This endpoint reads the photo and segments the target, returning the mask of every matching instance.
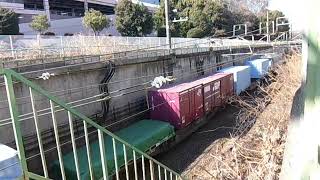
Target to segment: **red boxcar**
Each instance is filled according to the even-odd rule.
[[[211,75],[205,78],[200,79],[194,82],[197,85],[203,84],[204,104],[206,114],[207,113],[213,111],[216,107],[220,107],[224,105],[229,97],[233,95],[234,91],[233,86],[234,82],[233,81],[233,75],[230,73],[216,73],[218,74]]]
[[[150,105],[151,111],[150,115],[152,119],[166,121],[168,121],[178,129],[185,127],[194,121],[203,117],[205,113],[207,113],[211,111],[215,108],[222,105],[226,100],[229,96],[233,94],[233,74],[219,73],[213,75],[190,82],[164,88],[160,89],[153,89],[148,92],[149,103]],[[203,107],[205,103],[205,110]]]
[[[182,128],[188,125],[193,121],[203,116],[203,112],[202,108],[203,106],[202,102],[203,97],[202,92],[202,85],[196,86],[190,83],[185,83],[177,85],[162,89],[154,90],[150,90],[148,93],[149,100],[151,111],[151,119],[166,121],[168,121],[177,128]]]

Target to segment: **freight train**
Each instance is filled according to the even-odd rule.
[[[124,140],[143,151],[152,155],[162,152],[178,143],[204,124],[213,117],[218,110],[226,105],[228,99],[234,95],[238,95],[250,86],[252,79],[259,79],[266,75],[271,67],[273,62],[272,58],[259,58],[252,60],[247,60],[243,66],[233,66],[219,70],[217,73],[182,83],[166,85],[158,89],[156,88],[149,90],[147,99],[150,110],[150,118],[139,121],[114,133]],[[93,172],[97,179],[102,177],[102,170],[99,155],[99,150],[98,141],[89,143],[93,160]],[[80,166],[81,179],[90,179],[89,169],[87,160],[86,147],[82,147],[77,150]],[[67,179],[76,179],[76,170],[73,158],[73,152],[63,155],[63,161]],[[110,136],[106,138],[107,157],[108,173],[110,175],[115,174],[113,150]],[[117,163],[120,168],[125,165],[122,146],[117,147]],[[60,167],[58,160],[51,164],[52,174],[59,179]],[[132,161],[133,157],[129,156],[127,161]]]

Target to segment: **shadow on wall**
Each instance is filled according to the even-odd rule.
[[[290,119],[294,121],[297,121],[303,116],[305,104],[304,103],[303,91],[301,90],[303,89],[302,86],[296,91],[296,92],[294,96],[292,106],[290,115]]]
[[[319,84],[315,83],[318,77],[317,76],[316,72],[320,71],[319,70],[319,63],[320,65],[319,58],[318,58],[320,54],[319,48],[316,41],[315,43],[314,40],[313,40],[309,38],[304,35],[304,38],[308,39],[309,51],[308,63],[307,68],[307,82],[303,83],[302,84],[295,94],[291,111],[291,119],[296,121],[297,120],[298,120],[303,116],[304,112],[305,105],[305,101],[312,102],[319,97],[320,97],[320,91]]]

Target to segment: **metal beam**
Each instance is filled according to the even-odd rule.
[[[170,9],[168,0],[165,0],[165,15],[166,31],[166,42],[169,46],[169,49],[171,49],[171,39],[170,28],[170,24],[169,20],[170,22],[169,15],[169,9]]]

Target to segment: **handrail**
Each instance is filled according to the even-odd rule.
[[[280,38],[284,37],[287,32],[285,32],[281,33],[275,40],[274,38],[274,42],[278,41]]]
[[[119,179],[117,161],[115,147],[116,149],[115,143],[122,143],[125,156],[127,151],[126,148],[130,148],[133,152],[133,155],[139,154],[144,161],[144,157],[150,161],[150,167],[154,164],[158,165],[158,169],[162,168],[166,172],[170,174],[170,176],[174,175],[175,179],[183,179],[179,174],[142,151],[138,149],[114,134],[103,127],[96,123],[92,120],[71,107],[71,106],[65,103],[54,96],[50,95],[47,91],[25,78],[21,75],[10,69],[0,69],[0,75],[4,75],[7,91],[8,100],[9,104],[10,112],[14,127],[18,153],[21,161],[25,176],[35,179],[48,178],[47,172],[45,177],[33,174],[30,177],[30,172],[28,172],[27,164],[25,156],[19,122],[19,117],[15,101],[15,98],[13,88],[12,78],[19,81],[25,85],[29,87],[32,98],[32,92],[36,92],[48,98],[50,102],[53,123],[54,127],[58,153],[62,177],[62,179],[65,179],[63,162],[62,157],[60,146],[56,120],[55,117],[55,112],[54,110],[55,104],[66,110],[68,113],[69,124],[71,129],[73,129],[72,121],[72,117],[76,117],[81,119],[84,123],[87,151],[89,148],[89,142],[88,133],[86,132],[88,124],[98,130],[99,143],[101,156],[101,161],[103,169],[103,178],[106,179],[109,177],[108,172],[106,160],[106,156],[104,142],[104,134],[112,137],[114,152],[115,159],[114,159],[116,171],[116,178]],[[71,130],[71,136],[74,153],[74,159],[77,161],[76,152],[76,147],[73,135],[73,131]],[[93,179],[93,174],[91,164],[90,153],[88,153],[88,160],[91,179]],[[80,167],[76,167],[77,173],[78,179],[80,179],[79,168]],[[37,115],[34,113],[35,123],[37,123]],[[127,172],[127,168],[128,162],[125,162]],[[136,165],[136,159],[134,158],[133,160]],[[43,167],[45,173],[46,171],[46,167]],[[36,129],[38,134],[39,134],[38,128]],[[38,146],[42,146],[41,142]],[[150,169],[150,173],[154,170]],[[39,147],[41,152],[42,147]],[[77,162],[75,162],[76,166],[77,166]],[[142,167],[144,171],[144,167]]]

